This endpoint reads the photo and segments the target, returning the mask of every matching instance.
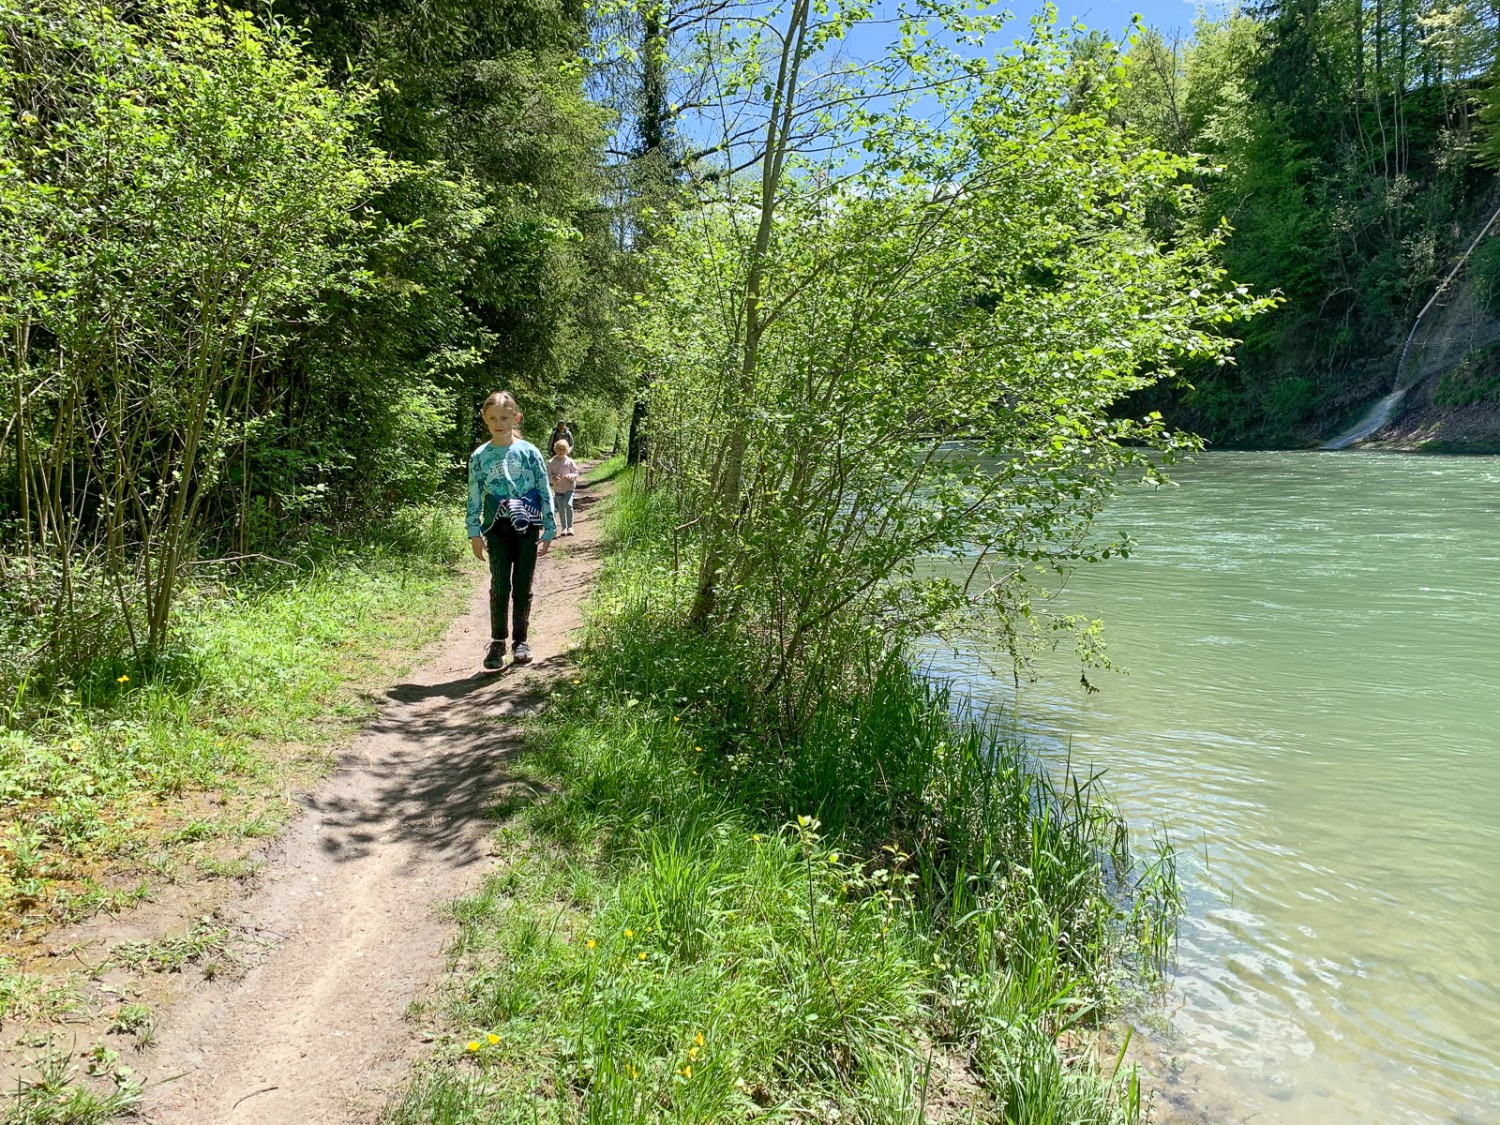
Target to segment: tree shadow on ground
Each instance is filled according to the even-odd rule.
[[[398,683],[387,692],[389,702],[358,743],[338,764],[338,772],[363,774],[363,781],[342,784],[339,798],[309,798],[307,805],[321,818],[321,849],[340,861],[354,861],[388,844],[415,845],[423,861],[438,855],[449,866],[466,867],[489,858],[488,836],[497,824],[549,790],[518,763],[526,719],[545,708],[551,683],[570,663],[561,652],[522,669],[511,666],[499,673],[469,672],[440,681]]]

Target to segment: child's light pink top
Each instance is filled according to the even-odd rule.
[[[561,457],[554,455],[547,463],[547,469],[552,488],[554,493],[568,493],[573,491],[579,476],[578,468],[572,457]]]

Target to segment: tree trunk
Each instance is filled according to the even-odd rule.
[[[637,399],[632,409],[627,446],[627,464],[633,466],[639,464],[645,458],[646,440],[644,425],[647,414],[647,405],[644,399]]]
[[[1364,0],[1354,0],[1354,84],[1356,109],[1362,105],[1364,81]]]
[[[746,277],[744,306],[745,324],[739,383],[731,388],[727,409],[732,417],[738,417],[753,394],[761,340],[765,327],[761,307],[764,272],[777,210],[777,196],[789,148],[801,66],[810,19],[810,0],[795,0],[788,19],[767,121],[762,167],[759,222]],[[748,441],[747,429],[739,424],[732,429],[712,507],[705,520],[705,545],[698,586],[689,620],[702,625],[713,612],[717,599],[717,585],[725,560],[725,547],[729,529],[741,516],[744,459]]]

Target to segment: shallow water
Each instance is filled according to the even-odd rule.
[[[1100,693],[1084,697],[1076,660],[1061,654],[1042,661],[1039,681],[1022,685],[1015,715],[1045,754],[1105,768],[1108,786],[1140,835],[1165,829],[1181,851],[1190,909],[1181,927],[1178,964],[1157,1032],[1163,1056],[1175,1059],[1179,1085],[1211,1119],[1326,1125],[1360,1122],[1500,1122],[1500,459],[1408,457],[1360,453],[1217,453],[1174,471],[1177,488],[1128,490],[1109,506],[1102,526],[1128,530],[1140,543],[1132,557],[1087,568],[1070,581],[1061,608],[1105,618],[1110,654],[1128,673],[1089,672]],[[931,666],[980,700],[1017,703],[1009,678],[991,678],[976,657],[936,652]]]

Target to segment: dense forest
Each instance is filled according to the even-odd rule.
[[[1364,406],[1390,391],[1404,337],[1442,278],[1500,204],[1493,168],[1500,157],[1500,108],[1493,70],[1500,61],[1500,11],[1488,4],[1415,0],[1272,0],[1198,23],[1189,37],[1142,29],[1126,54],[1130,84],[1116,111],[1168,151],[1201,154],[1199,224],[1230,223],[1222,258],[1232,275],[1261,292],[1280,291],[1283,306],[1243,327],[1235,365],[1188,371],[1191,387],[1155,399],[1173,420],[1221,443],[1259,445],[1304,444],[1339,428]],[[1427,396],[1439,406],[1465,407],[1491,400],[1497,393],[1497,359],[1481,334],[1479,347],[1438,372]],[[1474,303],[1488,311],[1500,280],[1500,243],[1482,243],[1465,273]]]

